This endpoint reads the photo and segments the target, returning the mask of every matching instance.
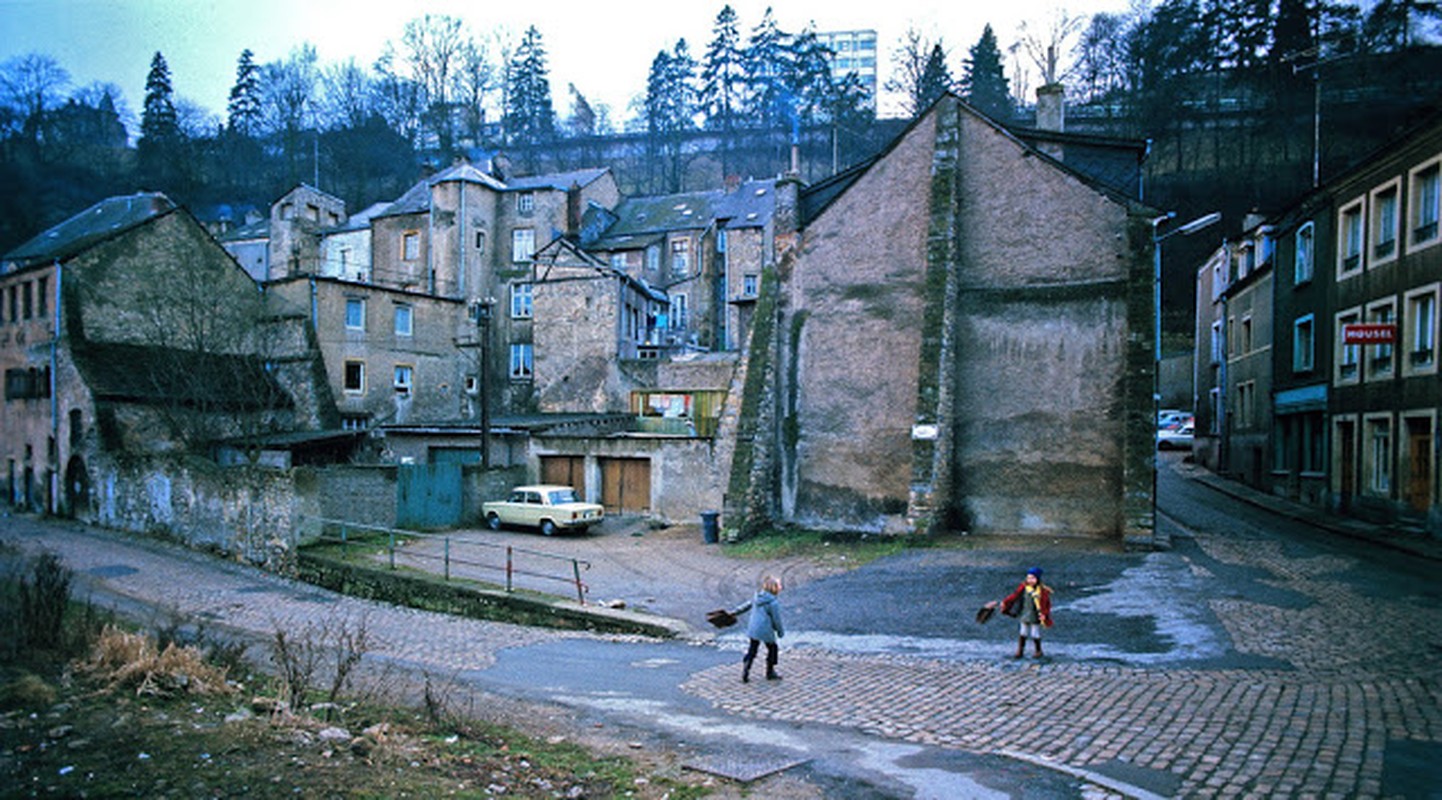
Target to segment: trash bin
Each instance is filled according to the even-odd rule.
[[[700,512],[701,523],[703,536],[703,541],[708,544],[714,544],[718,542],[719,538],[719,512],[713,510]]]

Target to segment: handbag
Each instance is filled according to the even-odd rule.
[[[725,609],[716,609],[709,612],[705,615],[707,622],[719,629],[729,627],[733,625],[738,621],[736,615]]]
[[[975,618],[977,623],[982,624],[986,623],[995,613],[995,607],[991,605],[983,605],[976,613]]]

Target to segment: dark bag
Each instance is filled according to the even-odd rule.
[[[738,621],[736,615],[729,611],[724,609],[717,609],[706,613],[706,620],[717,629],[730,627]]]
[[[993,616],[996,610],[994,606],[987,605],[982,607],[977,611],[975,616],[977,623],[984,624]]]

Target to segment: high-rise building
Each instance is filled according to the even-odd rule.
[[[877,60],[877,34],[875,30],[852,30],[848,31],[816,32],[819,42],[829,48],[834,54],[831,60],[832,79],[840,80],[850,73],[856,73],[867,93],[869,107],[874,110],[876,106],[878,65]]]

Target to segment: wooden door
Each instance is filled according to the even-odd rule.
[[[1432,434],[1430,420],[1407,420],[1407,439],[1408,443],[1407,458],[1407,478],[1404,487],[1405,501],[1412,510],[1425,512],[1430,508],[1432,501],[1433,466],[1432,461]]]
[[[1336,426],[1338,462],[1338,478],[1337,491],[1341,508],[1346,509],[1350,507],[1352,499],[1356,491],[1356,471],[1355,464],[1356,452],[1353,422],[1342,422]]]
[[[650,511],[650,460],[641,458],[606,458],[600,460],[602,483],[602,504],[608,513],[637,513]]]
[[[572,486],[576,491],[579,498],[586,499],[585,474],[585,460],[583,456],[541,456],[540,461],[540,483]]]

